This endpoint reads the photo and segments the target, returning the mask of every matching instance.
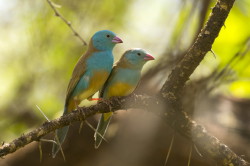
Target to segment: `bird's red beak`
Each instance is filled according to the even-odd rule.
[[[112,41],[114,43],[123,43],[123,42],[119,37],[115,36]]]
[[[148,61],[150,60],[154,60],[155,58],[152,56],[148,54],[145,54],[147,55],[143,58]]]

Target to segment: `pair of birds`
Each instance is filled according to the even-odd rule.
[[[131,94],[136,87],[140,79],[142,67],[148,60],[154,60],[154,58],[142,49],[130,49],[125,52],[117,63],[113,66],[114,57],[113,56],[112,51],[115,45],[123,42],[116,34],[108,30],[103,30],[95,33],[89,43],[88,49],[84,55],[79,59],[73,71],[73,73],[68,86],[66,98],[63,115],[69,113],[77,108],[81,101],[86,99],[91,100],[93,95],[100,90],[99,97],[102,98],[109,98],[113,96],[125,96]],[[95,137],[95,147],[98,148],[101,143],[110,121],[113,113],[106,113],[101,115],[94,137]],[[67,126],[57,130],[55,140],[62,145],[66,137],[69,127]],[[60,145],[53,144],[52,153],[53,159],[60,149]]]

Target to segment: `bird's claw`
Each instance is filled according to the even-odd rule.
[[[100,98],[88,98],[89,101],[100,101],[102,99]]]

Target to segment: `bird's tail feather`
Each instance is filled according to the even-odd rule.
[[[55,142],[56,140],[57,144],[53,144],[52,151],[52,157],[55,158],[57,153],[58,153],[61,148],[61,146],[65,139],[69,128],[69,126],[68,126],[61,128],[57,130],[56,131]]]
[[[113,113],[104,113],[106,114],[102,114],[97,127],[94,137],[95,139],[95,148],[97,149],[100,145],[107,130],[109,124],[112,117]]]
[[[53,144],[52,151],[52,157],[55,158],[57,153],[60,151],[62,143],[64,142],[67,135],[68,129],[69,131],[69,126],[65,126],[65,127],[58,129],[55,131],[55,137],[54,139],[56,143],[57,141],[57,144]],[[67,107],[65,107],[64,112],[64,114],[67,113]]]

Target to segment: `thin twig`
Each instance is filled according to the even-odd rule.
[[[72,23],[69,21],[64,17],[63,17],[61,13],[56,9],[59,5],[57,5],[53,2],[51,0],[47,0],[48,4],[50,5],[53,10],[55,14],[55,16],[59,17],[71,30],[75,36],[79,39],[80,39],[84,46],[85,45],[86,47],[87,43],[85,41],[79,34],[72,26]]]
[[[188,160],[188,165],[186,166],[190,166],[191,159],[193,146],[191,144],[191,147]]]
[[[175,132],[174,131],[171,141],[167,155],[164,166],[166,166],[171,152],[174,140],[175,136]]]
[[[64,160],[65,162],[66,160],[62,147],[58,137],[56,133],[55,136],[55,137],[57,144],[59,147]],[[55,158],[55,154],[54,156],[51,157]]]
[[[38,105],[36,105],[36,106],[40,112],[45,118],[48,122],[50,122],[49,118],[48,118]]]
[[[83,126],[84,122],[81,122],[78,133],[80,134]]]
[[[200,157],[204,157],[202,155],[195,144],[193,144],[193,145],[195,149],[195,150]]]
[[[215,59],[216,59],[216,55],[214,51],[212,49],[209,51],[211,51]]]
[[[102,136],[90,123],[86,120],[84,122],[94,131],[106,142],[108,143],[107,139]]]
[[[39,140],[42,142],[44,142],[53,143],[57,145],[58,145],[56,141],[52,140],[42,139]]]
[[[40,164],[42,161],[42,156],[43,158],[42,151],[42,146],[40,141],[38,144],[40,157]]]

